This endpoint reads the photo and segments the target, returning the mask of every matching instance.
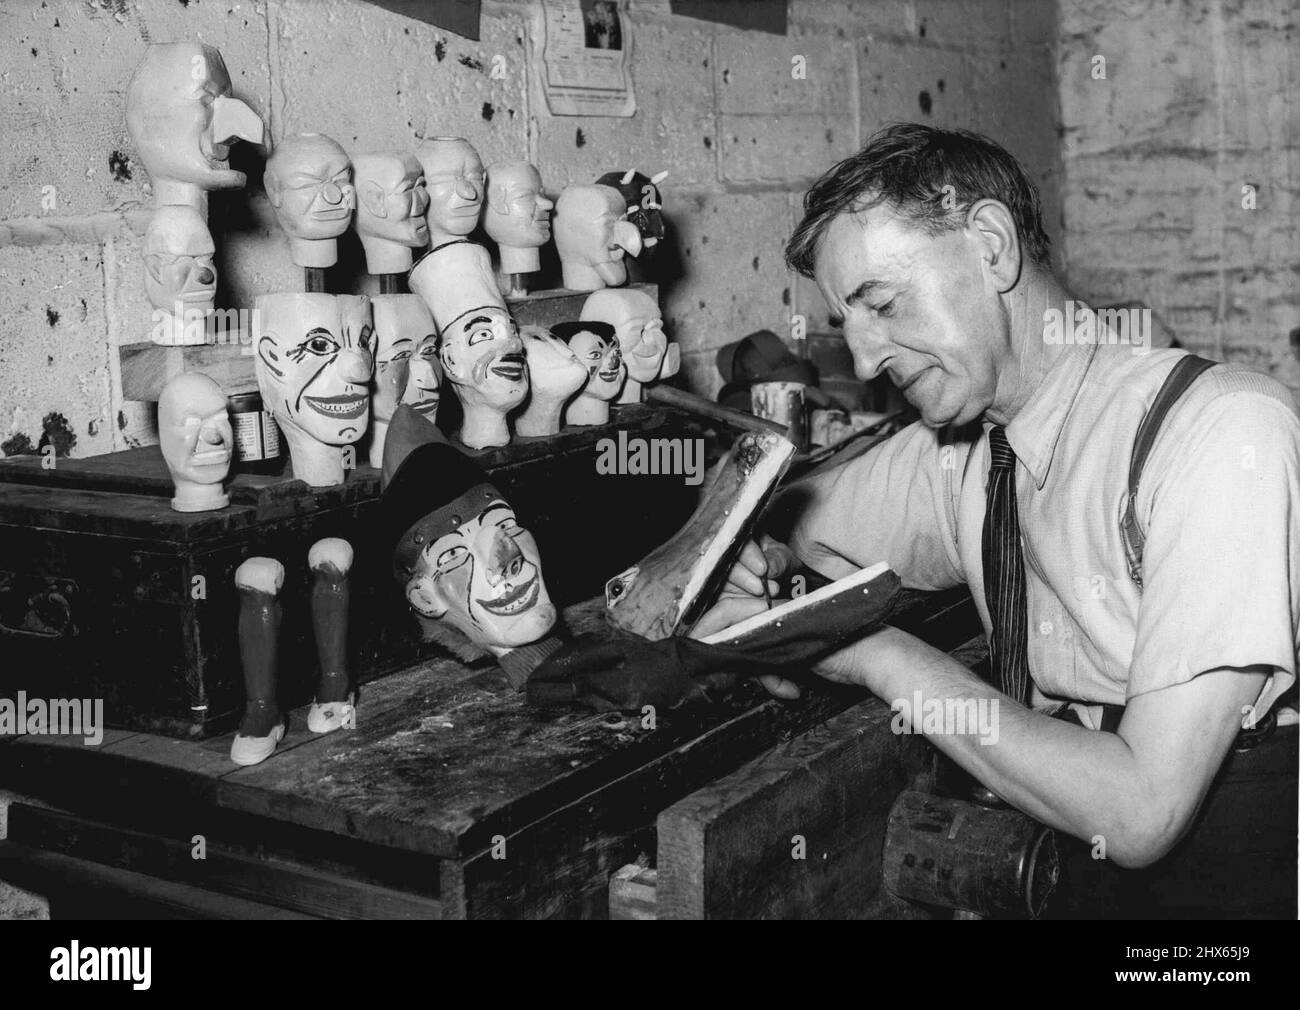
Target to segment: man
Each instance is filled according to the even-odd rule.
[[[1136,513],[1146,539],[1140,586],[1130,578],[1120,528],[1135,432],[1163,381],[1184,352],[1122,345],[1102,326],[1094,343],[1063,343],[1050,325],[1071,298],[1051,273],[1036,190],[1013,158],[990,141],[965,132],[902,124],[885,130],[814,184],[786,254],[791,267],[814,278],[842,327],[862,380],[886,371],[922,419],[858,459],[791,490],[804,500],[788,543],[746,544],[725,596],[693,632],[700,637],[762,608],[763,578],[777,579],[798,561],[832,578],[886,560],[910,587],[936,590],[967,583],[993,645],[995,668],[1012,669],[1026,657],[1031,689],[1020,704],[940,651],[890,627],[830,656],[816,671],[832,680],[864,685],[884,700],[923,698],[997,701],[998,741],[986,747],[975,734],[934,735],[931,742],[1005,801],[1054,828],[1088,841],[1121,867],[1144,867],[1162,858],[1186,832],[1242,726],[1257,723],[1295,680],[1300,622],[1300,429],[1290,394],[1275,381],[1239,366],[1218,364],[1201,375],[1169,412],[1141,476]],[[1005,501],[1020,534],[997,540],[1007,521],[984,533],[992,437],[1002,474],[1015,474]],[[985,430],[975,442],[948,441],[944,428],[980,420]],[[1102,705],[1124,706],[1116,732],[1101,732]],[[785,698],[798,694],[793,682],[768,677],[768,690]],[[1051,718],[1072,702],[1074,719]]]

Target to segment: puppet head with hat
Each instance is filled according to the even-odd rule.
[[[382,476],[382,523],[393,539],[392,570],[411,608],[419,616],[427,638],[437,638],[466,660],[485,652],[499,655],[543,638],[556,622],[556,611],[544,584],[537,545],[531,534],[519,524],[512,507],[480,467],[450,444],[433,424],[406,404],[395,411],[385,443]],[[447,635],[448,628],[465,636]]]
[[[524,344],[500,294],[486,249],[464,240],[450,242],[431,250],[416,263],[409,276],[409,287],[429,305],[439,336],[439,359],[445,376],[463,404],[465,419],[459,438],[473,449],[505,445],[511,440],[505,417],[526,398],[529,386]]]

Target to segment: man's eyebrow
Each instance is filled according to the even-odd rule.
[[[877,288],[885,286],[887,282],[870,278],[857,286],[845,299],[845,304],[851,306],[859,305],[865,300],[866,296]],[[844,321],[843,315],[831,314],[828,318],[828,323],[835,328],[842,328]]]
[[[493,321],[489,316],[476,316],[467,323],[468,326],[474,326],[483,323],[489,324]]]

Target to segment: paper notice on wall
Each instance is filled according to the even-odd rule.
[[[541,0],[542,71],[542,86],[548,107],[552,115],[631,117],[636,109],[630,72],[631,39],[628,21],[617,0]]]

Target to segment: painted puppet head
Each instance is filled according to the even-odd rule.
[[[543,580],[539,551],[532,535],[520,524],[508,500],[493,485],[484,471],[448,443],[432,424],[404,405],[395,413],[385,451],[382,502],[385,526],[397,537],[392,559],[394,574],[411,608],[423,618],[451,625],[479,647],[498,653],[539,640],[551,629],[557,616]]]
[[[612,400],[617,396],[626,377],[626,368],[614,330],[610,324],[597,321],[574,321],[560,324],[551,330],[555,335],[564,339],[586,370],[587,378],[580,395],[604,401]]]
[[[254,343],[256,348],[255,369],[264,404],[282,428],[299,430],[324,445],[339,446],[356,442],[367,429],[373,341],[368,298],[314,293],[280,293],[257,296],[255,307]]]
[[[434,248],[416,263],[409,277],[410,288],[426,300],[439,331],[439,360],[446,379],[454,388],[466,411],[461,438],[471,448],[508,444],[509,436],[504,417],[522,402],[529,389],[523,342],[498,289],[486,249],[461,240]]]

